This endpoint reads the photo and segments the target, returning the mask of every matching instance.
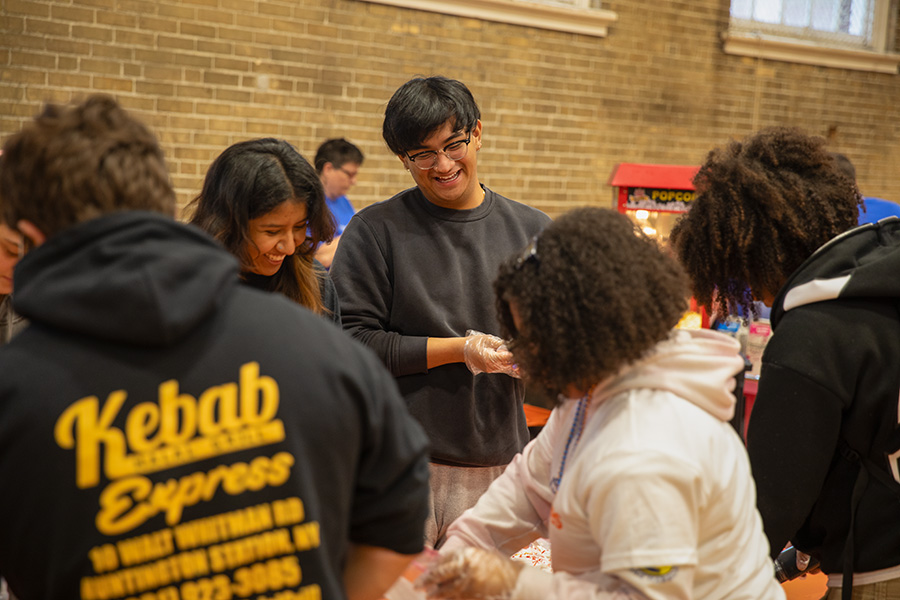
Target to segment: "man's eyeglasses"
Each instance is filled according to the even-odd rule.
[[[348,176],[351,180],[356,178],[358,176],[358,172],[353,172],[349,171],[342,167],[336,167],[336,170],[338,170],[342,172]]]
[[[407,158],[418,168],[422,170],[429,170],[437,164],[439,152],[443,154],[452,161],[458,161],[464,158],[467,153],[468,146],[471,140],[471,132],[465,140],[460,140],[449,144],[439,151],[426,151],[417,153],[413,155],[406,154]]]

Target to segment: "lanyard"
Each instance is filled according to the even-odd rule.
[[[550,479],[550,488],[552,492],[557,493],[564,472],[568,455],[571,449],[573,453],[583,432],[587,407],[592,390],[591,390],[579,400],[577,405],[574,418],[562,457],[558,475]]]

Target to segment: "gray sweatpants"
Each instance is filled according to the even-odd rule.
[[[430,463],[430,487],[429,512],[425,527],[425,544],[436,549],[444,543],[447,530],[452,522],[466,510],[474,505],[480,497],[487,489],[493,480],[503,473],[505,466],[485,467],[461,467]]]

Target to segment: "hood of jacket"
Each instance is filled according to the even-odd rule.
[[[15,267],[13,304],[16,311],[33,322],[46,324],[66,331],[117,342],[155,346],[172,344],[196,327],[215,307],[227,287],[238,283],[238,263],[217,242],[197,228],[179,223],[160,214],[142,211],[127,211],[97,218],[78,225],[48,239],[45,243],[27,253]]]
[[[594,392],[594,401],[598,402],[633,389],[657,389],[671,392],[706,411],[721,421],[728,421],[733,417],[736,401],[734,394],[736,384],[735,375],[744,370],[744,359],[739,355],[740,345],[733,337],[710,330],[676,330],[672,331],[668,339],[661,342],[642,359],[627,366],[616,375],[602,382]]]
[[[785,313],[797,307],[839,298],[869,298],[900,299],[900,217],[889,217],[877,222],[854,228],[836,237],[821,247],[800,266],[789,278],[774,301],[770,318],[774,327]]]

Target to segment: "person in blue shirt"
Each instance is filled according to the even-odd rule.
[[[884,218],[891,216],[900,216],[900,204],[880,198],[863,196],[864,204],[864,208],[861,204],[859,211],[859,224],[874,223]],[[844,174],[855,182],[856,180],[856,171],[854,166],[847,156],[840,153],[832,152],[831,154],[838,166]]]
[[[326,203],[336,222],[335,238],[330,242],[322,243],[316,251],[316,257],[326,268],[330,268],[340,236],[350,219],[357,212],[345,195],[355,183],[365,156],[357,146],[343,138],[328,139],[321,144],[317,150],[314,162],[315,168],[325,189]]]

